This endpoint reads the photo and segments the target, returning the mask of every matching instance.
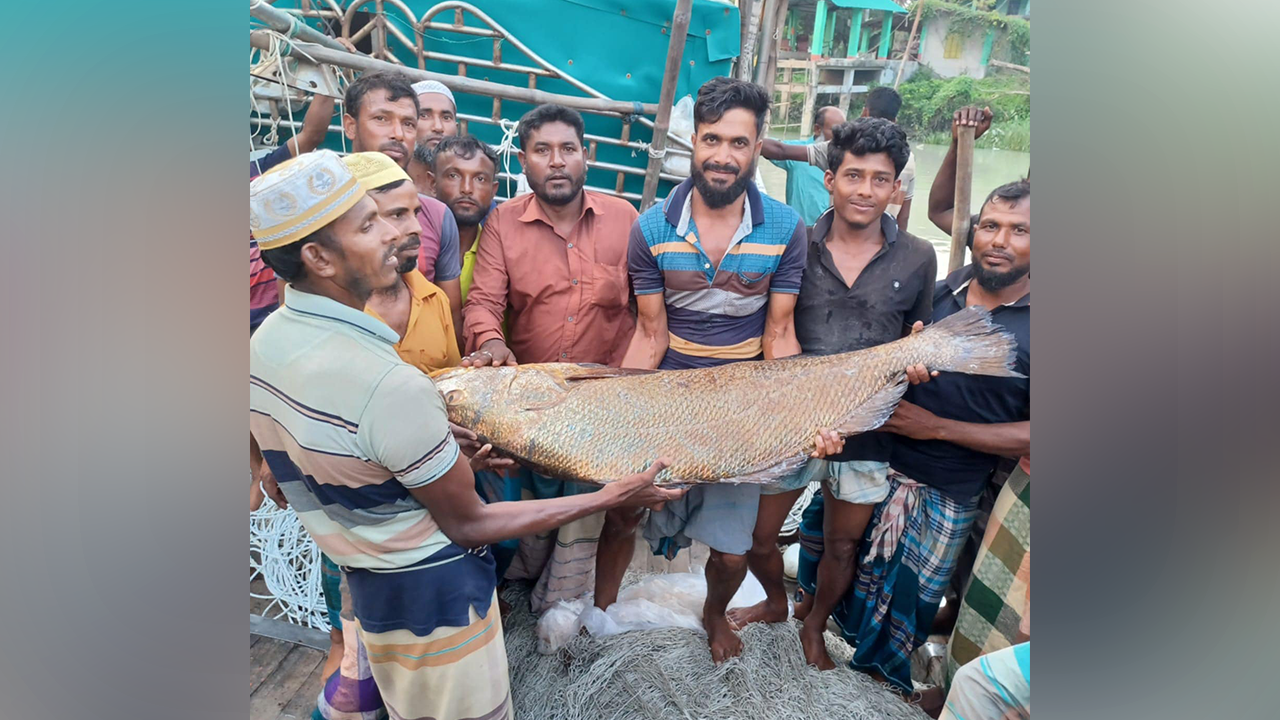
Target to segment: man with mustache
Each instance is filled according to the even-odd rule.
[[[880,118],[861,118],[834,128],[825,180],[833,204],[810,230],[807,263],[796,311],[797,335],[805,354],[824,355],[856,351],[900,339],[913,325],[929,320],[938,264],[932,245],[899,229],[888,211],[910,152],[905,133],[893,123]],[[783,560],[777,545],[779,531],[801,491],[812,480],[821,481],[826,513],[824,531],[825,550],[816,575],[802,574],[799,585],[818,598],[800,633],[807,661],[821,669],[833,669],[823,638],[830,613],[850,585],[857,562],[856,550],[875,505],[887,497],[892,435],[873,432],[850,436],[843,451],[822,460],[813,459],[803,471],[763,490],[748,565],[766,590],[766,599],[756,605],[731,611],[729,618],[740,627],[752,622],[784,622],[789,616],[783,578]],[[907,369],[913,383],[929,377],[920,365]]]
[[[875,508],[858,551],[859,566],[853,584],[831,613],[846,640],[856,647],[850,666],[884,680],[903,693],[911,692],[910,654],[926,639],[977,513],[980,496],[1002,460],[1030,456],[1030,313],[1029,272],[1030,184],[1025,180],[1001,186],[989,195],[980,208],[972,239],[973,262],[935,284],[931,319],[935,323],[971,305],[990,310],[993,321],[1017,338],[1015,369],[1026,378],[1000,378],[945,372],[926,384],[911,386],[882,430],[896,434],[890,459],[888,497]]]
[[[364,309],[367,313],[384,322],[401,337],[394,347],[402,359],[426,373],[457,365],[460,357],[448,302],[442,291],[416,270],[420,243],[420,226],[414,215],[418,202],[416,190],[405,171],[383,153],[354,153],[342,159],[378,207],[379,215],[400,233],[400,240],[394,249],[398,275],[395,282],[386,287],[374,289]]]
[[[348,86],[344,98],[343,128],[347,138],[352,141],[352,152],[383,152],[402,168],[408,166],[417,134],[419,109],[418,96],[404,76],[388,72],[375,72],[363,75]],[[460,260],[456,222],[446,206],[433,198],[419,194],[415,214],[421,227],[418,268],[426,279],[439,287],[449,300],[451,315],[455,329],[461,326]]]
[[[638,219],[630,234],[629,267],[638,305],[638,325],[623,362],[623,367],[673,369],[710,367],[743,360],[780,358],[800,353],[793,316],[805,266],[807,240],[805,226],[793,208],[761,194],[752,181],[760,151],[769,100],[763,87],[739,80],[717,76],[700,87],[694,109],[692,176]],[[702,615],[714,661],[720,663],[741,653],[742,645],[726,616],[726,607],[745,576],[760,495],[760,483],[698,485],[682,500],[652,513],[644,533],[655,553],[673,554],[696,539],[712,549],[706,571],[708,592]],[[614,601],[630,552],[618,558],[607,587],[603,576],[598,583],[596,605],[603,608]],[[639,514],[614,511],[626,541],[632,543]]]
[[[461,292],[464,304],[473,280],[476,259],[485,220],[496,205],[494,201],[497,185],[498,156],[492,147],[471,135],[445,137],[437,146],[432,156],[431,178],[439,199],[446,204],[453,213],[458,225],[462,257]]]
[[[456,101],[451,91],[442,83],[432,80],[424,80],[411,85],[419,101],[418,129],[411,159],[406,169],[421,194],[437,197],[431,172],[433,152],[444,138],[457,136],[458,132]]]
[[[477,253],[473,278],[464,308],[465,366],[504,365],[551,362],[595,363],[617,367],[621,362],[634,326],[627,271],[627,234],[638,214],[630,203],[584,187],[587,172],[582,115],[572,109],[548,103],[527,112],[518,123],[519,162],[533,191],[506,201],[488,214]],[[619,556],[600,534],[606,518],[603,513],[560,527],[555,533],[525,540],[507,575],[508,579],[540,578],[531,596],[532,609],[538,613],[560,599],[575,598],[591,590],[597,573],[608,573],[599,563]],[[596,487],[566,482],[521,469],[518,474],[525,498],[545,498],[594,492]]]

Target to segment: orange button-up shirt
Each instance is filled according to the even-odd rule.
[[[444,368],[457,366],[460,359],[448,298],[440,288],[427,280],[421,272],[416,269],[402,276],[410,292],[411,307],[406,331],[394,348],[405,362],[418,368],[425,373]],[[372,308],[365,308],[368,314],[379,320],[383,320]]]
[[[484,240],[479,246],[472,284],[463,311],[466,351],[472,352],[489,339],[503,338],[504,313],[510,312],[506,341],[519,363],[550,362],[598,363],[619,366],[635,327],[627,262],[628,234],[639,213],[626,201],[586,190],[582,214],[569,234],[560,236],[531,192],[507,201],[492,211],[484,223]]]

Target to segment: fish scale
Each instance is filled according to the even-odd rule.
[[[985,308],[968,308],[903,339],[862,350],[834,355],[745,362],[692,370],[643,371],[554,363],[510,367],[454,368],[433,375],[445,398],[451,421],[471,429],[496,448],[547,476],[602,484],[643,470],[661,455],[672,461],[657,477],[660,484],[723,482],[772,482],[797,469],[814,449],[814,438],[821,429],[834,429],[846,435],[876,429],[892,412],[905,388],[905,367],[921,363],[936,370],[1012,377],[1016,346],[1013,336],[994,323]]]

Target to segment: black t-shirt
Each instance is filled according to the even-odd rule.
[[[970,423],[1004,423],[1030,420],[1030,293],[1017,301],[992,310],[992,319],[1015,336],[1017,343],[1015,369],[1026,378],[1003,378],[947,372],[927,383],[909,388],[904,399],[918,405],[940,417]],[[912,479],[936,488],[956,501],[966,501],[978,495],[1000,461],[999,457],[943,441],[923,441],[897,436],[891,460],[892,468]],[[934,323],[966,307],[967,289],[973,275],[972,266],[965,266],[937,284],[933,300],[932,318]]]
[[[797,337],[804,355],[828,355],[859,350],[900,339],[915,321],[930,322],[937,266],[936,253],[930,243],[898,229],[896,221],[888,214],[882,215],[881,226],[886,242],[861,272],[850,288],[842,278],[825,243],[833,221],[833,210],[827,210],[810,230],[806,266],[794,315]],[[889,461],[894,437],[887,433],[871,432],[849,437],[842,452],[827,459],[838,461],[861,460]]]

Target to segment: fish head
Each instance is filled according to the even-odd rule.
[[[501,366],[497,367],[454,367],[432,373],[432,379],[445,401],[450,422],[474,429],[483,419],[486,412],[501,406],[501,399],[510,385],[517,371],[516,367]]]

